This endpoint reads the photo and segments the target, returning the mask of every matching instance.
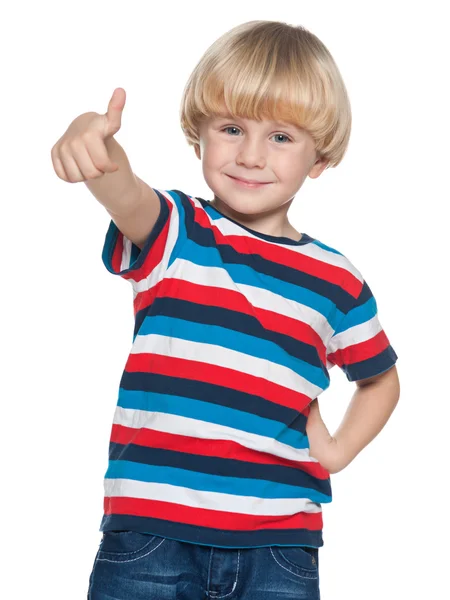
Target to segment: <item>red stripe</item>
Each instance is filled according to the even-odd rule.
[[[165,280],[164,279],[159,281],[153,286],[149,289],[144,291],[137,294],[133,301],[134,315],[136,318],[137,313],[142,310],[147,309],[153,302],[156,296],[161,296],[160,290],[162,285]]]
[[[390,344],[385,332],[382,330],[369,340],[348,346],[344,349],[339,349],[328,356],[329,360],[340,367],[345,364],[349,366],[353,364],[373,358],[385,350]]]
[[[312,400],[305,394],[274,383],[268,380],[231,369],[198,361],[183,359],[150,353],[130,353],[124,370],[130,372],[153,373],[181,378],[213,384],[258,396],[277,404],[291,408],[300,412],[304,411]]]
[[[212,286],[206,286],[174,278],[168,278],[162,280],[150,289],[138,294],[134,300],[134,315],[151,305],[155,297],[167,297],[190,302],[202,306],[211,306],[241,313],[257,319],[266,330],[285,335],[298,341],[309,345],[317,351],[323,364],[326,362],[326,346],[318,333],[308,324],[270,310],[254,307],[240,292]]]
[[[166,245],[170,226],[170,220],[173,206],[166,198],[165,200],[169,208],[169,216],[163,228],[148,250],[141,267],[123,275],[123,279],[132,279],[138,282],[147,277],[160,263],[164,255]]]
[[[385,332],[382,330],[372,338],[363,342],[346,347],[345,349],[341,351],[343,361],[347,365],[349,365],[370,359],[376,356],[385,350],[390,344]]]
[[[161,298],[166,297],[182,300],[203,306],[212,306],[241,313],[257,319],[265,329],[288,336],[298,341],[311,346],[318,352],[320,360],[325,364],[327,349],[320,336],[309,324],[266,309],[254,306],[239,292],[209,285],[203,285],[170,277],[160,281],[150,289],[136,295],[134,302],[134,315],[151,305],[156,296]]]
[[[132,444],[150,448],[157,448],[201,456],[207,456],[235,460],[257,464],[263,464],[289,467],[306,473],[316,478],[325,480],[329,478],[329,472],[316,462],[302,461],[295,461],[250,449],[232,441],[198,438],[163,432],[152,429],[143,428],[137,429],[126,427],[122,425],[113,424],[111,435],[111,442],[123,445]]]
[[[255,239],[250,236],[230,235],[224,235],[209,219],[203,207],[195,207],[194,220],[203,227],[212,231],[217,244],[228,245],[241,254],[257,254],[271,262],[283,265],[309,274],[330,283],[338,285],[354,297],[357,298],[362,287],[362,282],[353,275],[344,267],[336,266],[308,256],[297,250],[287,247],[281,247],[261,239]]]
[[[170,297],[191,302],[199,305],[212,306],[229,310],[255,317],[265,329],[288,336],[313,347],[318,350],[322,362],[326,361],[326,348],[321,338],[315,330],[308,324],[287,316],[268,310],[253,306],[244,295],[239,292],[218,287],[203,285],[172,278],[162,280],[158,292],[159,296]],[[147,305],[146,301],[143,305]]]
[[[259,516],[191,507],[176,503],[125,497],[104,497],[104,510],[106,515],[117,514],[162,519],[174,522],[213,528],[218,528],[233,531],[272,530],[280,529],[285,530],[306,529],[312,531],[320,531],[323,526],[322,512],[310,513],[299,513],[290,516],[268,515]]]

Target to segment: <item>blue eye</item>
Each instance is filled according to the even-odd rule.
[[[224,127],[223,131],[230,130],[228,129],[233,129],[237,130],[237,128],[233,126],[229,126],[225,128]]]
[[[285,139],[287,141],[282,143],[290,142],[291,141],[289,137],[287,135],[277,133],[279,134],[273,134],[275,135],[271,137],[275,137],[277,136]],[[223,127],[222,131],[233,130],[240,131],[237,127],[233,126],[229,126],[224,128]],[[234,137],[237,137],[233,135],[231,135]]]
[[[272,137],[276,137],[276,136],[285,138],[288,142],[291,141],[285,134],[276,134]]]

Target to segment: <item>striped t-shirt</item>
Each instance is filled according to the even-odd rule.
[[[106,268],[132,284],[135,323],[132,347],[119,384],[118,399],[111,433],[103,515],[100,530],[132,530],[208,546],[238,548],[276,545],[323,546],[321,504],[331,502],[330,473],[310,454],[306,426],[311,402],[330,386],[329,368],[337,364],[351,381],[370,377],[392,368],[398,358],[379,322],[375,298],[360,273],[343,254],[304,233],[299,241],[267,235],[247,228],[218,211],[209,201],[174,190],[155,190],[161,202],[160,215],[142,250],[125,237],[111,220],[101,255]]]

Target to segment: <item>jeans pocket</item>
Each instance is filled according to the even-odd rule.
[[[293,574],[302,577],[313,579],[318,578],[318,549],[314,548],[298,546],[285,546],[281,547],[277,546],[270,547],[271,554],[276,563],[282,568],[287,570]]]
[[[165,540],[165,538],[149,534],[131,531],[105,531],[99,549],[97,557],[97,561],[119,562],[125,562],[137,560],[156,550]]]

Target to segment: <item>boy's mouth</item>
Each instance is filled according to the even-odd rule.
[[[270,184],[272,182],[267,182],[252,180],[248,180],[235,177],[231,176],[232,175],[227,175],[228,177],[239,184],[244,186],[245,187],[255,188]]]

